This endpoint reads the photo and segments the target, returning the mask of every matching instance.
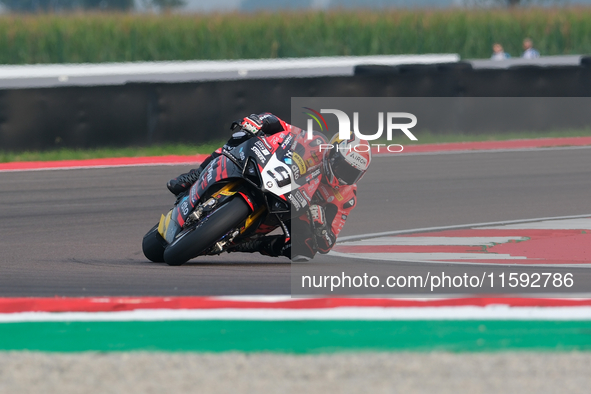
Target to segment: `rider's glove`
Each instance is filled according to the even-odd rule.
[[[263,133],[269,135],[284,131],[284,127],[281,120],[271,113],[262,113],[257,115],[253,114],[240,120],[234,121],[231,126],[231,130],[234,131],[240,127],[240,131],[253,135],[257,135]]]
[[[313,226],[316,234],[318,235],[322,235],[326,233],[326,226],[327,228],[325,211],[323,207],[318,205],[311,205],[309,209],[311,216]]]
[[[258,134],[260,130],[261,130],[263,126],[263,122],[257,114],[252,114],[247,117],[243,118],[243,119],[239,124],[242,130],[250,133],[254,135]]]
[[[317,248],[320,253],[328,253],[336,241],[336,238],[332,232],[326,220],[326,216],[324,208],[318,205],[311,205],[309,211],[313,226],[313,230]]]

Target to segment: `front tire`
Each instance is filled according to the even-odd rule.
[[[164,262],[164,253],[167,243],[158,232],[158,225],[156,225],[143,237],[142,248],[143,252],[146,258],[153,262]]]
[[[229,201],[215,210],[215,211],[195,225],[183,230],[171,244],[164,250],[164,261],[168,264],[174,266],[182,265],[189,260],[199,255],[209,248],[232,229],[236,227],[246,219],[250,213],[250,209],[244,200],[239,197],[234,197]]]

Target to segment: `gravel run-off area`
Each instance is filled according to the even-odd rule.
[[[87,393],[206,393],[356,393],[535,393],[589,393],[591,385],[591,353],[517,352],[487,353],[345,353],[310,355],[294,355],[263,353],[154,353],[142,352],[120,353],[66,353],[0,352],[0,393],[82,394]]]

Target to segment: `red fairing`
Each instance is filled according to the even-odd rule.
[[[283,128],[284,131],[288,133],[292,131],[292,125],[291,125],[287,123],[281,119],[277,117],[280,123]]]
[[[277,226],[272,226],[262,223],[257,229],[255,232],[255,233],[260,234],[267,234],[277,228]]]
[[[280,132],[267,137],[266,139],[267,143],[271,145],[272,147],[273,152],[275,152],[288,134],[288,133],[284,132]]]
[[[180,226],[182,227],[184,225],[185,221],[182,216],[178,207],[177,210],[176,208],[177,216],[176,220],[179,225]]]
[[[201,177],[201,181],[194,184],[191,189],[190,198],[190,202],[193,209],[197,204],[199,199],[208,186],[228,177],[228,168],[227,164],[229,159],[225,156],[218,156],[212,160],[212,161],[206,168]]]

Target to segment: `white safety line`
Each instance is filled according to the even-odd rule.
[[[497,226],[482,227],[478,229],[498,229],[505,230],[520,229],[527,230],[531,229],[550,230],[591,230],[591,217],[585,218],[575,218],[559,220],[546,220],[533,223],[520,223]]]
[[[414,263],[439,264],[449,265],[451,264],[455,265],[486,266],[495,267],[514,268],[517,266],[545,268],[551,267],[570,268],[582,268],[591,267],[591,263],[574,263],[570,264],[535,263],[531,263],[538,260],[526,259],[527,263],[524,263],[524,260],[505,260],[507,263],[496,262],[492,263],[485,260],[478,260],[474,259],[474,261],[458,259],[454,261],[440,260],[421,260],[381,259],[375,259],[375,261],[390,261],[393,263],[407,262]],[[340,258],[353,258],[367,260],[372,260],[372,254],[369,253],[364,255],[354,256],[348,253],[335,252],[331,251],[328,256]]]
[[[349,253],[335,252],[330,255],[338,256],[361,259],[392,261],[439,261],[454,262],[458,260],[527,260],[527,257],[521,256],[513,256],[508,254],[480,253],[447,253],[443,252],[425,253],[398,253],[394,252],[390,253]]]
[[[495,243],[504,243],[510,240],[524,241],[528,237],[517,237],[513,236],[499,237],[404,237],[400,235],[449,230],[471,229],[476,230],[526,230],[530,229],[565,230],[571,229],[578,230],[584,230],[591,229],[591,214],[555,217],[471,224],[467,225],[447,226],[385,232],[344,237],[339,240],[338,245],[343,246],[410,246],[414,245],[429,246],[447,246],[451,245],[460,246],[471,246],[484,245],[491,246]],[[482,253],[413,253],[409,252],[403,253],[346,253],[333,250],[328,254],[334,257],[396,262],[466,264],[490,265],[486,260],[506,260],[507,264],[495,262],[491,264],[498,266],[513,266],[527,260],[527,267],[587,267],[591,264],[573,262],[566,264],[544,263],[536,261],[541,259],[528,258],[524,256],[514,256],[506,254]]]
[[[544,147],[520,148],[487,149],[454,150],[445,151],[423,152],[403,152],[399,154],[393,153],[372,153],[372,158],[391,158],[413,156],[438,155],[466,154],[497,153],[526,152],[542,152],[553,151],[568,150],[591,149],[591,145],[587,145],[583,146],[573,145],[574,146]]]
[[[590,212],[589,214],[539,218],[502,221],[456,225],[420,228],[405,230],[390,231],[349,236],[339,238],[339,244],[346,242],[357,240],[362,240],[379,237],[386,236],[409,234],[428,232],[433,232],[447,230],[466,229],[473,228],[478,229],[486,227],[522,223],[531,223],[549,220],[556,220],[580,218],[587,218],[591,217]]]
[[[179,321],[202,320],[251,320],[255,321],[292,320],[433,320],[504,320],[591,320],[591,306],[571,307],[510,307],[503,305],[492,305],[484,307],[467,306],[453,307],[349,307],[322,309],[214,309],[192,310],[140,310],[120,312],[73,312],[57,313],[35,312],[0,314],[0,323],[53,322],[92,322],[109,321],[113,322],[134,321]]]
[[[495,244],[506,243],[510,241],[523,241],[528,239],[526,237],[518,236],[506,236],[476,237],[409,237],[400,236],[396,237],[380,237],[366,240],[343,242],[339,245],[348,246],[431,246],[492,246]]]

